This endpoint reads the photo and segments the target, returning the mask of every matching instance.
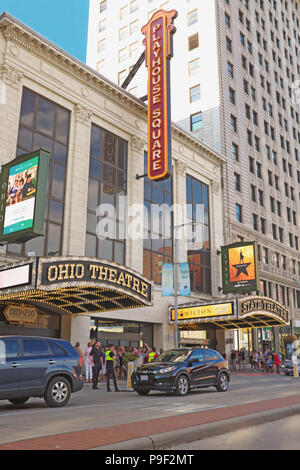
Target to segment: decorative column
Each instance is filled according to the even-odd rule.
[[[23,75],[15,66],[5,62],[0,67],[0,163],[1,165],[12,160],[16,157],[16,153],[20,112],[22,93],[22,85]]]
[[[63,253],[64,255],[85,256],[86,226],[87,209],[89,176],[90,150],[91,120],[93,114],[90,110],[78,103],[75,107],[72,117],[71,131],[70,133],[69,160],[67,179],[67,183],[65,203],[65,219]]]
[[[128,155],[127,178],[127,209],[126,228],[127,232],[126,247],[126,266],[130,267],[138,272],[143,273],[143,215],[144,193],[144,178],[137,179],[135,175],[144,175],[144,151],[146,147],[146,140],[135,135],[132,136],[129,144]],[[137,231],[142,235],[135,239],[133,238]]]

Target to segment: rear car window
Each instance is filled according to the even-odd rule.
[[[50,354],[50,352],[46,341],[42,340],[28,339],[23,339],[23,346],[24,356],[42,355],[46,355]]]
[[[218,359],[218,356],[216,352],[215,351],[207,350],[205,348],[204,353],[206,361],[207,360],[214,360]]]
[[[59,345],[56,342],[52,341],[48,341],[48,342],[50,346],[51,352],[55,355],[66,355],[66,351]]]
[[[18,343],[18,339],[3,339],[5,340],[0,340],[0,364],[5,364],[7,360],[14,359],[18,357],[19,357]]]

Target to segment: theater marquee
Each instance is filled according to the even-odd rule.
[[[142,28],[142,32],[146,37],[143,42],[146,48],[146,65],[148,68],[148,175],[149,179],[156,181],[164,180],[170,176],[171,172],[171,115],[170,92],[170,60],[173,55],[173,35],[177,29],[173,26],[173,21],[177,16],[176,10],[168,11],[160,10],[155,12],[148,23]]]
[[[134,308],[152,305],[152,283],[138,273],[125,267],[112,262],[84,257],[55,257],[41,258],[31,258],[14,264],[0,267],[0,302],[8,304],[18,302],[47,307],[59,313],[75,315],[81,315],[107,311]],[[21,273],[23,278],[19,279]]]

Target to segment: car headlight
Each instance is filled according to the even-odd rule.
[[[169,366],[171,367],[164,368],[159,370],[158,372],[161,374],[163,374],[174,371],[176,368],[176,366]]]

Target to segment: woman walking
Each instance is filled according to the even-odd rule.
[[[92,365],[91,356],[90,358],[92,348],[92,344],[93,343],[89,342],[85,351],[84,357],[85,363],[85,383],[92,383]]]

